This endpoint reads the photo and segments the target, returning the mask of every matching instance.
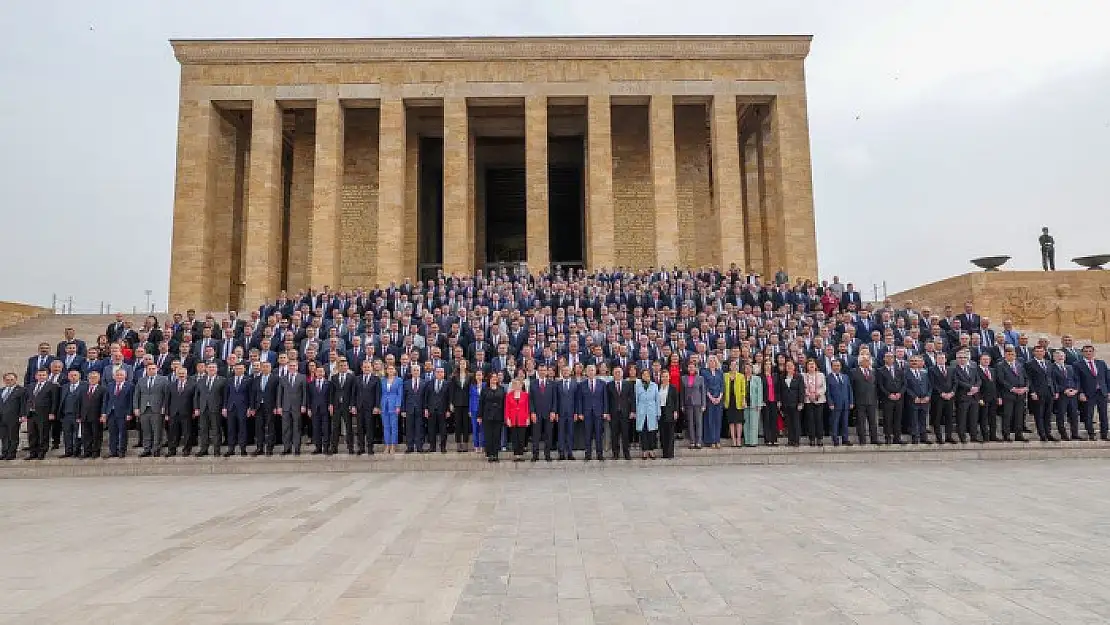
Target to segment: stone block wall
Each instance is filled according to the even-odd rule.
[[[709,132],[705,105],[681,105],[675,107],[676,190],[678,207],[679,233],[679,263],[683,266],[695,266],[712,263],[715,252],[711,234],[715,224],[709,174]]]
[[[990,317],[992,328],[1001,329],[1004,319],[1011,319],[1017,328],[1031,333],[1072,334],[1076,339],[1102,343],[1110,341],[1110,271],[1071,270],[1054,272],[1020,271],[980,272],[964,274],[891,295],[893,303],[898,306],[911,299],[918,310],[923,306],[929,306],[934,314],[941,314],[945,304],[951,304],[956,312],[960,312],[965,301],[973,301],[978,314]]]
[[[375,273],[377,241],[379,115],[377,109],[348,109],[346,113],[346,126],[344,151],[345,157],[340,213],[340,288],[368,287],[372,286],[376,278]]]
[[[611,118],[612,130],[614,229],[614,261],[616,265],[639,268],[653,266],[655,262],[655,217],[654,194],[650,155],[648,106],[613,106]]]

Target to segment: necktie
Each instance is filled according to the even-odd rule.
[[[38,368],[43,368],[44,364],[45,357],[40,355],[38,363]]]
[[[43,384],[42,382],[38,382],[36,386],[34,393],[36,395],[40,392]]]
[[[1088,360],[1088,362],[1089,368],[1093,376],[1097,377],[1097,370],[1095,364],[1093,360]]]
[[[179,393],[182,393],[184,389],[184,382],[182,381],[180,382],[179,383]]]
[[[322,391],[323,380],[319,378],[318,383],[318,390],[321,391]]]
[[[4,390],[3,397],[3,401],[7,401],[11,391],[11,387],[6,387]]]
[[[116,394],[117,395],[119,395],[121,393],[122,389],[122,383],[117,383]]]
[[[153,376],[149,378],[148,379],[148,389],[152,389],[154,379]]]
[[[236,377],[235,385],[236,389],[238,389],[241,383],[241,377],[239,376]]]
[[[213,383],[213,377],[208,377],[207,380],[207,387],[209,391],[211,391]]]

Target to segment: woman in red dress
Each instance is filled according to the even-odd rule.
[[[528,393],[522,389],[522,383],[520,378],[516,378],[511,382],[510,389],[505,396],[505,424],[509,429],[513,447],[514,463],[523,461],[524,446],[527,429],[529,422],[529,400]]]

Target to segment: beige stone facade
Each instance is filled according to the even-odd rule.
[[[804,67],[811,38],[802,36],[623,37],[180,41],[171,42],[182,68],[170,302],[173,309],[217,310],[255,305],[285,289],[370,287],[434,272],[466,273],[508,261],[525,262],[532,272],[558,263],[589,268],[736,265],[769,274],[782,267],[793,277],[818,277]]]
[[[1056,335],[1071,334],[1077,340],[1099,343],[1110,342],[1110,271],[1071,270],[1050,272],[1034,271],[1006,271],[969,273],[925,285],[890,296],[897,307],[907,300],[912,300],[917,309],[928,305],[935,314],[942,314],[944,305],[949,304],[959,313],[965,301],[973,302],[978,313],[990,318],[992,327],[1001,329],[1003,320],[1012,320],[1016,328],[1023,331]]]

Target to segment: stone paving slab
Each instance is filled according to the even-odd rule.
[[[1105,539],[1110,516],[1110,464],[1086,460],[846,465],[833,472],[822,465],[646,467],[639,470],[570,471],[422,472],[9,480],[0,483],[0,623],[271,624],[607,625],[844,624],[1103,624],[1110,621],[1110,545]]]
[[[495,472],[585,472],[616,468],[693,467],[739,465],[794,465],[935,463],[971,461],[1020,461],[1062,459],[1110,459],[1110,443],[1093,441],[1045,443],[1033,441],[1025,443],[974,443],[937,446],[915,445],[900,446],[806,447],[772,447],[704,449],[676,449],[676,459],[642,460],[634,448],[632,461],[614,460],[583,462],[581,452],[577,453],[575,461],[531,462],[512,462],[512,454],[503,452],[499,464],[488,463],[483,455],[472,452],[458,453],[452,450],[445,454],[436,453],[353,456],[343,453],[329,457],[306,454],[299,456],[264,456],[141,458],[133,454],[121,459],[102,458],[89,460],[65,459],[54,456],[42,461],[17,460],[0,462],[0,478],[94,477],[121,476],[330,473],[379,473],[436,471]]]

